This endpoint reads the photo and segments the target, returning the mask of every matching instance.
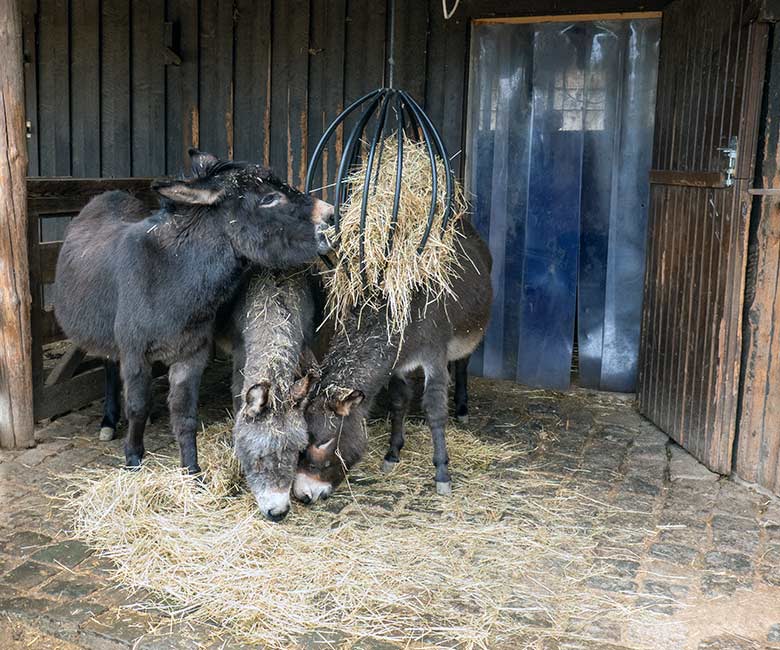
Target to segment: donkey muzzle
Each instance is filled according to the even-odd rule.
[[[322,481],[304,471],[299,470],[296,475],[295,481],[293,487],[293,492],[296,498],[305,504],[311,504],[321,499],[324,500],[328,498],[333,491],[333,487],[331,483]]]

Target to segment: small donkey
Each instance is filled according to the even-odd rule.
[[[462,222],[458,256],[459,270],[453,284],[454,296],[430,303],[427,293],[421,292],[414,299],[412,308],[415,316],[405,331],[403,344],[399,350],[398,339],[388,341],[384,310],[374,312],[364,311],[360,319],[354,315],[347,321],[345,330],[336,333],[322,365],[321,381],[305,410],[310,442],[299,464],[294,486],[294,495],[306,504],[328,496],[365,452],[366,442],[363,421],[376,395],[389,380],[391,401],[391,438],[384,465],[385,472],[391,470],[400,459],[399,455],[404,442],[404,420],[412,392],[406,380],[409,373],[421,367],[425,375],[423,405],[433,437],[436,490],[441,495],[452,493],[445,438],[447,415],[448,362],[467,358],[482,340],[489,316],[492,297],[490,279],[491,257],[486,245],[470,224]],[[465,416],[465,384],[461,382],[462,390],[458,415]],[[464,368],[462,364],[456,370],[463,380]]]
[[[251,274],[240,291],[230,324],[233,360],[233,386],[235,421],[233,429],[234,448],[249,486],[263,515],[275,522],[285,517],[290,507],[290,494],[299,456],[308,443],[307,427],[302,409],[316,365],[310,350],[313,343],[315,320],[315,287],[313,278],[307,269],[284,272],[259,271]]]
[[[248,262],[279,269],[306,263],[328,248],[323,232],[333,207],[299,193],[272,176],[268,170],[257,165],[219,160],[210,154],[190,150],[193,178],[158,181],[152,186],[163,198],[161,210],[140,220],[139,202],[124,192],[108,192],[94,198],[69,225],[57,264],[55,314],[65,333],[82,349],[118,361],[125,392],[125,409],[129,424],[124,446],[127,466],[138,467],[144,454],[143,435],[150,404],[152,363],[159,360],[169,365],[171,426],[179,445],[182,465],[192,473],[199,473],[196,444],[197,402],[201,375],[208,359],[218,307],[232,296]]]

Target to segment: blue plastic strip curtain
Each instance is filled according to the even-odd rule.
[[[637,367],[654,107],[660,23],[656,18],[622,21],[522,24],[476,24],[473,31],[467,152],[467,185],[472,195],[473,221],[489,243],[494,260],[492,279],[496,299],[484,344],[472,361],[472,372],[550,388],[569,387],[576,325],[579,351],[579,382],[588,387],[625,391],[633,390]]]

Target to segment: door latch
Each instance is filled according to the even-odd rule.
[[[718,151],[722,152],[727,158],[727,166],[725,170],[725,179],[724,183],[727,188],[733,186],[735,178],[737,161],[737,151],[738,141],[737,136],[731,136],[728,147],[719,147]]]

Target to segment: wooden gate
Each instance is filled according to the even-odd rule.
[[[727,474],[731,472],[740,374],[742,314],[750,205],[749,191],[753,175],[769,26],[755,21],[756,15],[749,0],[676,0],[664,10],[658,85],[645,288],[638,395],[640,411],[715,472]]]
[[[85,355],[71,344],[63,342],[64,336],[56,322],[50,300],[63,229],[49,227],[50,222],[62,222],[77,214],[92,197],[105,191],[119,189],[132,192],[152,209],[158,205],[158,199],[150,188],[151,178],[106,179],[42,178],[30,178],[27,183],[28,195],[28,244],[30,273],[33,389],[34,417],[38,420],[54,416],[81,407],[103,395],[104,374],[101,360],[85,360]],[[61,341],[56,351],[52,345]]]

